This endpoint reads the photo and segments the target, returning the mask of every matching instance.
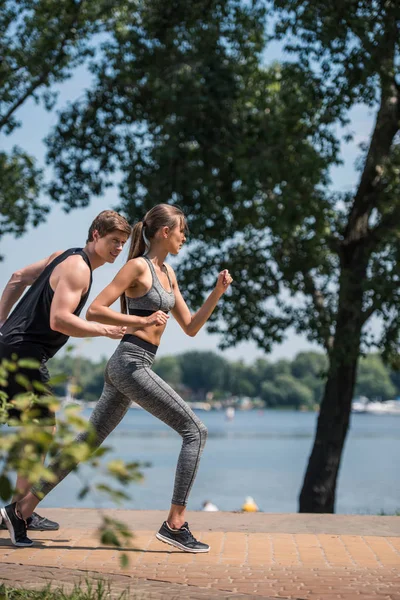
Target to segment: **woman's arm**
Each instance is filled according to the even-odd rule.
[[[171,312],[185,333],[193,338],[207,321],[214,310],[219,300],[229,287],[233,280],[229,273],[226,269],[221,272],[218,277],[217,283],[214,289],[208,297],[201,308],[192,316],[189,309],[180,292],[175,274],[169,266],[170,271],[173,276],[173,286],[175,294],[176,303]]]
[[[104,324],[121,325],[134,327],[142,329],[154,325],[162,325],[168,320],[168,316],[160,310],[147,317],[123,314],[112,309],[110,307],[126,290],[133,286],[136,280],[145,272],[146,266],[140,260],[132,259],[125,264],[117,274],[113,280],[95,299],[89,307],[87,311],[86,318],[90,321],[94,320]]]

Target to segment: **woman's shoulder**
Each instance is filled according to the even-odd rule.
[[[145,271],[147,267],[147,263],[146,259],[142,256],[139,256],[128,260],[125,266],[136,271],[138,273],[144,272]]]

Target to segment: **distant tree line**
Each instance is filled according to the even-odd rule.
[[[317,352],[301,352],[292,360],[283,359],[273,362],[263,358],[257,359],[253,364],[246,364],[242,361],[229,361],[220,355],[210,351],[192,351],[178,355],[161,357],[155,363],[153,370],[189,400],[223,400],[233,396],[256,398],[261,399],[268,408],[312,408],[319,404],[322,396],[328,363],[326,356]],[[76,397],[89,401],[98,400],[103,387],[106,359],[95,362],[83,357],[66,356],[62,358],[52,360],[50,365],[52,374],[65,373],[68,382],[58,385],[55,390],[57,395],[64,396],[67,383]],[[387,369],[378,354],[370,354],[360,360],[355,391],[356,396],[365,396],[371,399],[384,400],[400,396],[400,373]]]

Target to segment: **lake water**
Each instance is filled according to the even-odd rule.
[[[191,494],[188,509],[199,510],[205,500],[210,500],[222,510],[238,510],[243,503],[245,496],[251,495],[264,512],[296,512],[298,496],[312,445],[317,417],[315,413],[264,410],[260,411],[238,412],[232,422],[227,421],[223,412],[197,412],[208,428],[209,435],[197,477]],[[400,508],[400,416],[354,414],[343,457],[339,478],[336,508],[336,513],[393,513]],[[180,436],[143,410],[130,409],[122,422],[105,443],[113,448],[112,456],[120,457],[127,461],[149,461],[152,466],[143,470],[145,477],[144,482],[131,484],[127,490],[132,500],[123,503],[123,508],[146,509],[168,509],[170,501],[177,459],[181,445]],[[82,486],[82,478],[93,482],[101,479],[84,466],[79,479],[76,474],[69,475],[45,500],[41,505],[64,507],[76,505],[76,493]],[[100,506],[107,507],[114,505],[89,495],[78,505],[88,507]],[[84,415],[89,416],[91,411],[86,409]]]

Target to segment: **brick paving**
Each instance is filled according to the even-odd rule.
[[[371,600],[400,600],[400,517],[285,514],[188,513],[188,520],[194,534],[211,545],[211,553],[194,555],[180,552],[158,541],[154,535],[166,514],[159,511],[106,511],[111,515],[129,524],[135,533],[134,546],[125,550],[131,560],[127,569],[121,569],[119,562],[120,550],[99,546],[96,530],[101,518],[98,511],[87,509],[42,509],[43,514],[62,523],[58,532],[30,532],[37,545],[31,548],[20,549],[12,546],[5,531],[0,532],[0,581],[15,585],[40,587],[45,581],[70,586],[76,581],[101,577],[109,581],[116,596],[128,587],[130,596],[144,599],[203,598],[285,598],[305,600]]]

